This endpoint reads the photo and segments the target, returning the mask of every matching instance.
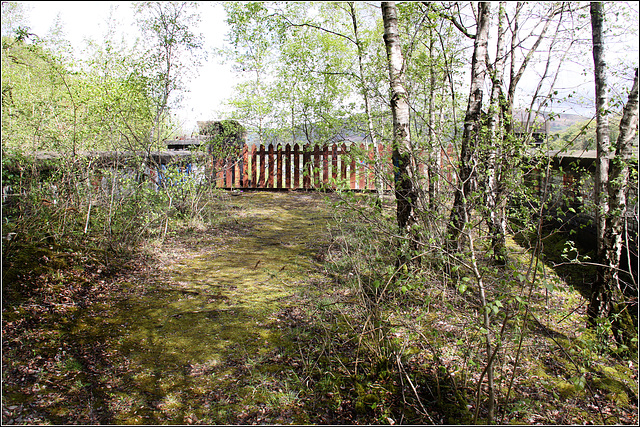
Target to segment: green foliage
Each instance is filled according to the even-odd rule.
[[[164,124],[168,121],[168,109],[180,103],[180,93],[184,88],[185,79],[192,77],[196,67],[201,63],[202,35],[193,32],[201,20],[197,10],[198,2],[140,2],[133,5],[138,25],[143,35],[143,49],[141,61],[144,66],[144,72],[149,96],[153,103],[153,126],[148,137],[150,142],[160,143],[167,134]]]
[[[596,122],[592,119],[573,124],[567,128],[556,132],[550,135],[549,142],[549,148],[555,150],[596,150]],[[609,118],[610,126],[610,141],[616,141],[619,133],[619,124],[622,117],[620,113],[612,113]]]
[[[207,122],[200,131],[200,135],[204,135],[209,137],[207,143],[208,144],[207,151],[216,159],[236,159],[240,153],[241,148],[246,144],[246,132],[243,126],[238,122],[234,120],[221,120],[223,121]]]
[[[3,147],[27,152],[50,151],[75,153],[88,150],[123,149],[146,149],[144,141],[151,125],[153,100],[149,96],[149,81],[142,73],[143,65],[132,60],[133,55],[123,49],[115,50],[112,40],[105,40],[103,46],[92,45],[91,59],[86,62],[86,71],[71,71],[72,66],[55,55],[37,39],[33,41],[5,36],[3,40],[2,71],[2,129]]]

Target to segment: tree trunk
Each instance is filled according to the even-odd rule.
[[[596,283],[597,288],[593,289],[589,314],[597,317],[589,320],[594,324],[596,318],[606,316],[611,318],[613,332],[617,341],[630,347],[637,347],[631,340],[636,334],[633,320],[630,313],[635,312],[637,308],[637,301],[634,308],[622,303],[625,299],[625,295],[637,294],[637,285],[626,283],[621,279],[619,269],[626,223],[625,219],[627,208],[626,193],[629,183],[629,162],[632,156],[633,144],[638,125],[638,69],[636,68],[633,85],[623,112],[619,136],[616,142],[615,156],[611,162],[608,173],[608,188],[609,210],[605,218],[605,227],[603,235],[603,249],[604,259],[601,263],[597,277],[603,279]],[[626,289],[628,285],[632,289]],[[594,310],[599,307],[599,311]]]
[[[609,136],[609,127],[607,111],[608,103],[606,72],[606,65],[604,57],[604,37],[603,33],[604,11],[601,2],[591,2],[590,10],[591,14],[592,35],[594,67],[596,105],[596,119],[597,123],[596,136],[596,156],[595,195],[597,242],[597,263],[605,263],[604,241],[605,223],[608,208],[607,198],[603,197],[607,183],[608,173],[608,156],[610,147]],[[604,269],[598,267],[595,282],[592,287],[590,303],[587,311],[589,322],[593,324],[598,317],[606,317],[611,310],[610,296],[608,292],[602,292],[605,286],[603,277]]]
[[[458,175],[459,180],[456,187],[454,203],[450,217],[448,231],[450,246],[457,246],[458,239],[465,223],[467,204],[467,199],[476,188],[477,141],[479,134],[483,93],[482,88],[486,74],[486,60],[491,7],[489,2],[479,2],[478,7],[478,21],[477,32],[475,37],[471,68],[471,80],[470,93],[465,118],[460,155],[460,163]]]
[[[623,228],[625,224],[624,218],[627,210],[626,192],[628,188],[630,171],[629,164],[633,151],[633,143],[638,125],[638,70],[636,67],[633,85],[623,111],[623,115],[620,125],[620,131],[615,148],[615,155],[609,166],[608,186],[609,210],[605,223],[604,248],[608,267],[619,267],[622,247]],[[618,282],[618,270],[610,268],[614,281]]]
[[[384,25],[384,34],[390,78],[391,98],[391,107],[393,119],[393,155],[395,178],[395,192],[397,207],[397,222],[401,233],[408,235],[411,227],[415,221],[414,214],[414,209],[417,198],[417,193],[412,181],[412,155],[409,122],[409,108],[406,89],[405,88],[404,63],[399,36],[397,16],[397,10],[394,2],[381,2],[382,13]]]
[[[359,70],[359,78],[365,109],[369,134],[371,139],[374,152],[375,186],[378,197],[378,202],[381,203],[383,195],[383,171],[381,166],[380,155],[378,148],[378,142],[375,136],[372,116],[369,103],[369,93],[366,82],[364,71],[363,60],[364,54],[361,41],[359,37],[359,33],[354,2],[349,2],[350,12],[352,19],[352,23],[354,32],[355,42],[357,50]]]
[[[603,30],[604,16],[603,6],[601,2],[591,2],[591,14],[593,49],[596,104],[596,119],[597,123],[596,134],[596,152],[597,150],[595,185],[595,194],[597,233],[598,261],[604,260],[603,238],[605,227],[605,220],[608,210],[608,205],[606,195],[607,181],[609,161],[608,157],[610,150],[608,110],[607,77],[604,51],[605,47]]]
[[[434,64],[435,40],[433,33],[433,28],[431,24],[429,27],[429,71],[430,75],[428,101],[428,147],[429,151],[428,176],[428,197],[429,209],[437,218],[438,206],[436,200],[437,196],[440,192],[440,187],[439,183],[441,170],[441,150],[435,138],[435,105],[434,105],[436,81],[436,76]]]
[[[494,263],[503,266],[506,262],[506,217],[505,208],[500,196],[502,183],[499,159],[502,155],[502,127],[500,121],[501,103],[503,103],[503,94],[502,85],[505,60],[504,55],[504,26],[506,2],[499,2],[498,35],[496,55],[496,60],[491,73],[492,87],[487,125],[489,134],[486,179],[486,186],[489,232],[492,240],[493,258]]]

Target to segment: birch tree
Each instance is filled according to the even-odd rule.
[[[394,171],[396,175],[395,184],[395,192],[397,208],[396,216],[399,229],[403,233],[408,234],[412,226],[415,222],[414,211],[417,198],[417,192],[413,185],[412,173],[415,169],[411,155],[411,139],[409,123],[409,107],[405,85],[405,66],[401,46],[398,27],[397,9],[394,2],[382,2],[381,6],[384,25],[384,39],[386,48],[390,80],[390,103],[393,120],[393,153]]]
[[[194,2],[141,2],[134,5],[138,23],[148,45],[147,60],[149,71],[149,77],[152,83],[153,96],[156,104],[153,125],[149,135],[148,150],[152,143],[161,141],[161,123],[166,117],[171,101],[184,87],[184,79],[199,63],[198,53],[202,47],[202,37],[191,30],[198,23],[200,18],[196,11],[198,5]]]
[[[628,317],[629,308],[621,304],[625,298],[625,287],[629,286],[637,292],[637,283],[623,283],[620,273],[620,266],[626,223],[625,219],[627,210],[627,193],[629,184],[630,172],[629,164],[632,156],[633,142],[637,135],[638,121],[638,72],[636,68],[632,87],[626,104],[623,110],[623,115],[620,124],[620,131],[615,146],[615,153],[609,164],[605,185],[607,191],[601,194],[601,199],[606,201],[607,210],[603,215],[603,229],[598,231],[602,238],[597,250],[602,257],[598,268],[596,280],[593,286],[588,312],[590,324],[596,324],[598,318],[622,317],[622,319],[613,319],[614,333],[619,342],[629,344],[633,334],[628,329],[631,323],[622,321]]]
[[[595,291],[603,294],[599,300],[607,300],[606,292],[610,294],[609,298],[616,302],[623,302],[628,294],[637,294],[638,287],[632,276],[629,283],[624,283],[620,273],[621,258],[623,246],[623,239],[626,232],[627,202],[627,193],[630,182],[630,169],[629,165],[632,157],[633,143],[637,136],[638,124],[638,69],[636,68],[633,84],[628,100],[623,110],[623,116],[619,126],[620,132],[615,145],[615,154],[609,165],[608,178],[608,205],[609,211],[606,216],[603,238],[603,250],[605,257],[606,265],[603,277],[604,287]],[[637,346],[632,339],[637,335],[630,317],[634,304],[637,310],[637,302],[633,304],[621,304],[618,308],[612,307],[614,312],[609,314],[619,316],[614,321],[614,332],[619,342],[629,346]]]
[[[448,231],[450,244],[455,245],[465,224],[465,219],[468,215],[468,199],[477,186],[476,168],[477,164],[477,149],[481,119],[481,111],[483,99],[483,86],[487,72],[486,65],[486,60],[490,21],[490,3],[481,1],[478,5],[477,22],[477,31],[474,37],[474,46],[471,67],[471,82],[467,108],[465,116],[461,147],[458,175],[458,182],[455,191],[454,202],[450,217]]]
[[[607,111],[608,105],[606,66],[604,51],[604,10],[601,2],[591,2],[590,7],[592,34],[592,47],[594,64],[596,119],[596,163],[594,197],[596,212],[597,248],[597,260],[603,263],[605,258],[603,241],[608,200],[603,197],[608,173],[609,135],[609,127]],[[606,317],[611,310],[609,297],[609,293],[600,291],[604,286],[603,269],[599,268],[597,272],[596,282],[593,286],[588,312],[589,322],[594,325],[598,317]]]
[[[595,326],[606,320],[611,322],[613,335],[620,344],[631,345],[634,332],[633,322],[629,318],[629,308],[624,306],[625,291],[621,285],[620,270],[620,261],[626,224],[626,194],[629,181],[629,163],[632,151],[632,144],[636,136],[638,123],[638,72],[637,67],[628,100],[624,108],[613,160],[609,159],[611,150],[609,136],[607,81],[607,69],[604,53],[605,49],[604,28],[605,15],[602,3],[593,1],[590,6],[592,33],[596,103],[596,152],[595,200],[596,204],[597,254],[598,265],[595,282],[592,286],[589,304],[587,312],[589,325]]]
[[[487,122],[488,142],[488,155],[486,161],[485,186],[487,190],[486,202],[488,214],[489,232],[492,240],[493,256],[495,262],[503,265],[506,261],[506,249],[505,245],[506,223],[505,207],[498,199],[501,185],[500,178],[499,162],[498,158],[503,154],[500,149],[503,136],[503,127],[500,113],[501,107],[504,103],[503,80],[503,72],[505,60],[504,50],[505,44],[505,31],[504,27],[506,2],[500,2],[499,6],[498,17],[496,60],[494,65],[490,71],[492,86]]]
[[[603,237],[605,228],[604,224],[606,212],[608,211],[608,200],[603,197],[607,181],[609,161],[608,157],[610,149],[608,112],[608,95],[603,27],[604,23],[604,10],[601,2],[591,2],[590,12],[591,16],[593,50],[594,66],[596,111],[596,156],[595,194],[596,214],[598,259],[603,259]]]

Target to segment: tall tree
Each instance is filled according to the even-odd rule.
[[[604,28],[605,13],[601,2],[591,2],[590,7],[592,34],[592,47],[594,64],[596,119],[596,164],[594,198],[596,213],[597,246],[597,262],[604,262],[605,258],[603,240],[605,229],[605,224],[608,202],[603,196],[607,183],[609,161],[608,157],[610,146],[609,136],[607,83],[605,55]],[[603,269],[599,268],[597,272],[597,277],[592,289],[588,313],[589,322],[594,325],[598,317],[607,317],[611,310],[610,304],[609,293],[600,291],[604,286]]]
[[[372,40],[372,31],[365,25],[366,17],[356,3],[352,2],[344,3],[328,3],[320,7],[317,13],[309,13],[308,3],[301,11],[298,4],[290,4],[286,10],[276,15],[288,26],[290,36],[300,33],[295,30],[307,29],[315,31],[318,40],[327,40],[323,43],[326,55],[335,56],[330,67],[318,68],[324,62],[318,58],[312,58],[315,66],[309,67],[309,74],[316,73],[324,80],[328,79],[337,83],[344,88],[355,87],[353,95],[359,97],[363,101],[364,113],[367,128],[365,132],[375,148],[378,144],[378,132],[375,128],[373,113],[373,95],[375,91],[370,87],[371,67],[367,71],[367,48],[376,40]],[[374,150],[374,168],[376,172],[375,186],[380,200],[382,195],[383,173],[379,152]],[[316,90],[324,85],[321,81],[316,80],[317,86]],[[341,101],[338,100],[336,107],[340,108]],[[347,99],[353,94],[345,94]],[[308,57],[304,61],[311,61]]]
[[[606,216],[603,238],[603,250],[606,260],[602,277],[604,286],[594,291],[602,294],[610,293],[611,296],[602,295],[599,299],[604,301],[608,298],[618,303],[625,300],[627,295],[637,295],[637,283],[623,283],[619,269],[623,245],[623,239],[626,232],[627,197],[628,187],[630,183],[630,170],[629,166],[632,156],[633,144],[637,137],[638,123],[638,70],[636,67],[633,84],[626,104],[623,110],[623,116],[619,127],[620,131],[615,146],[615,154],[609,165],[608,184],[608,205],[609,211]],[[618,341],[629,346],[633,345],[633,338],[637,335],[633,329],[633,323],[630,319],[630,313],[634,311],[633,306],[637,307],[637,301],[632,304],[620,304],[618,309],[608,315],[614,314],[618,316],[614,321],[614,332]]]
[[[633,85],[620,122],[620,131],[615,148],[615,156],[610,163],[609,155],[611,150],[609,138],[607,83],[607,71],[604,56],[605,45],[604,34],[605,13],[601,2],[592,2],[590,6],[592,30],[597,123],[596,134],[596,166],[595,189],[597,238],[597,255],[598,265],[595,282],[592,286],[591,295],[587,312],[589,324],[596,326],[598,322],[607,319],[611,322],[614,335],[620,344],[630,345],[635,334],[631,330],[634,323],[625,320],[629,317],[629,308],[624,306],[625,291],[621,286],[619,270],[623,236],[625,232],[626,194],[629,181],[629,162],[638,124],[638,71],[636,67]]]
[[[502,264],[506,263],[506,247],[505,243],[506,225],[505,206],[499,201],[500,185],[500,166],[499,158],[502,154],[500,149],[503,137],[501,115],[501,104],[505,103],[503,88],[503,72],[505,61],[504,49],[505,45],[505,31],[504,27],[506,2],[499,2],[497,37],[496,60],[490,71],[492,87],[487,118],[487,147],[485,148],[488,153],[486,160],[485,186],[486,190],[486,202],[488,214],[489,231],[492,241],[494,263]]]
[[[153,82],[153,93],[156,104],[153,126],[149,134],[149,148],[154,141],[158,143],[161,139],[161,123],[166,117],[172,97],[185,88],[183,84],[185,78],[199,62],[198,52],[202,47],[202,36],[192,32],[200,18],[196,10],[199,5],[195,2],[143,2],[134,4],[134,9],[141,29],[149,48],[147,57],[151,81]]]
[[[376,180],[375,185],[378,195],[378,201],[382,199],[383,184],[382,181],[382,168],[380,160],[380,154],[378,150],[378,144],[374,127],[370,104],[370,91],[367,84],[365,74],[363,62],[364,62],[364,52],[363,41],[360,36],[359,31],[359,25],[354,2],[348,2],[349,10],[352,20],[354,36],[354,43],[356,44],[358,63],[358,73],[360,90],[362,94],[364,104],[369,136],[371,139],[375,158]]]
[[[393,120],[393,157],[395,178],[395,192],[397,207],[397,222],[401,233],[408,234],[411,227],[415,222],[414,211],[417,194],[412,177],[415,166],[412,160],[412,152],[409,122],[409,107],[405,85],[405,68],[398,28],[397,10],[395,2],[381,2],[382,15],[384,26],[384,39],[386,48],[390,80],[390,103]]]
[[[608,200],[604,197],[607,180],[609,161],[608,157],[610,149],[608,109],[608,95],[606,65],[605,57],[604,26],[605,15],[602,2],[591,2],[590,8],[591,18],[593,51],[595,84],[596,118],[597,127],[596,132],[596,156],[595,195],[596,214],[598,259],[603,261],[604,255],[603,238],[605,227],[605,217],[608,210]]]
[[[465,116],[460,155],[457,185],[455,191],[455,197],[448,228],[449,242],[455,246],[465,224],[465,220],[468,216],[468,199],[477,186],[477,179],[476,175],[478,139],[480,135],[481,113],[483,98],[483,86],[486,75],[486,61],[490,22],[490,3],[481,1],[478,5],[477,22],[477,30],[474,39],[474,46],[471,67],[471,82],[467,108]]]
[[[236,108],[232,118],[242,121],[250,130],[256,130],[259,139],[258,144],[265,144],[271,123],[274,118],[277,104],[271,96],[269,88],[269,76],[273,72],[277,58],[276,50],[280,47],[281,35],[279,21],[273,17],[270,9],[262,2],[225,2],[224,6],[227,16],[227,22],[230,28],[228,35],[231,48],[220,53],[235,63],[235,71],[244,78],[235,88],[235,93],[229,104]]]

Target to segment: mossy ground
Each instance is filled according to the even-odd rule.
[[[469,423],[475,405],[474,392],[484,358],[471,291],[462,294],[436,272],[425,271],[419,282],[382,307],[390,363],[379,363],[368,348],[369,338],[360,339],[367,316],[355,289],[324,264],[343,236],[329,233],[335,211],[324,194],[259,192],[224,197],[211,210],[216,223],[195,222],[177,225],[164,241],[148,242],[140,257],[118,272],[105,271],[82,253],[47,245],[30,250],[27,246],[11,259],[3,260],[3,343],[3,423],[64,424],[255,424]],[[497,365],[499,419],[506,423],[637,423],[637,363],[599,354],[593,347],[594,340],[584,328],[584,300],[544,263],[539,268],[541,281],[530,299],[532,317],[521,319],[522,351],[517,366],[514,357],[521,338],[515,327],[504,337]],[[510,241],[512,259],[526,265],[527,250]],[[502,287],[489,292],[516,292],[497,280]]]
[[[105,279],[99,274],[71,274],[58,266],[28,265],[21,259],[26,251],[13,261],[4,289],[19,289],[24,276],[38,275],[39,286],[3,309],[3,325],[9,333],[3,340],[3,372],[10,373],[11,381],[3,383],[3,407],[10,408],[2,417],[12,422],[31,410],[31,420],[54,423],[85,422],[118,423],[242,423],[246,421],[288,423],[309,421],[301,409],[295,369],[284,358],[280,346],[292,347],[283,336],[287,310],[298,300],[314,293],[313,284],[322,281],[318,254],[329,215],[321,194],[252,193],[236,197],[227,196],[215,229],[205,226],[183,228],[163,242],[148,245],[146,262],[129,274]],[[81,298],[76,287],[85,285],[91,298]],[[66,286],[69,297],[66,307],[58,294]],[[54,256],[37,248],[37,257]],[[24,351],[40,356],[26,361]]]

